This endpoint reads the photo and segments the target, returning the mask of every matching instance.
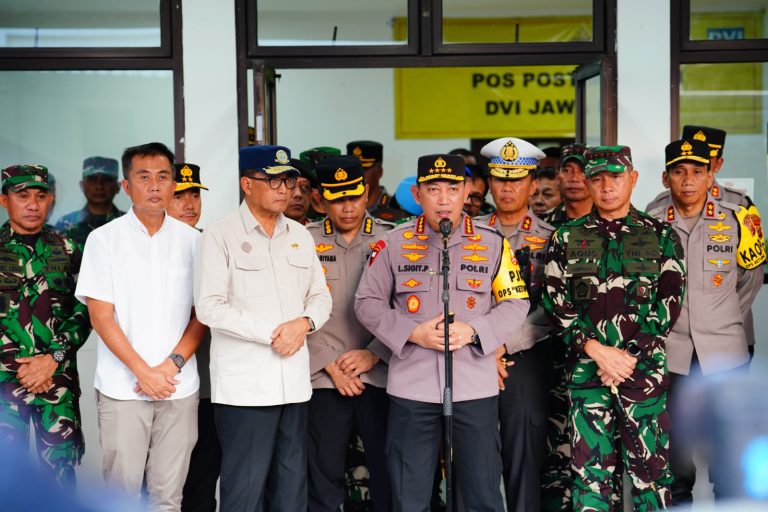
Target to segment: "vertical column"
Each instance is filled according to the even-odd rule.
[[[670,103],[670,0],[617,0],[618,143],[631,147],[635,166],[641,173],[633,197],[633,203],[641,210],[662,189],[661,174],[664,168],[664,148],[669,142],[671,108]]]
[[[184,78],[186,160],[200,165],[202,182],[211,189],[208,193],[203,190],[202,227],[235,208],[239,199],[238,170],[238,136],[236,71],[235,2],[213,2],[205,0],[185,0],[182,7]]]

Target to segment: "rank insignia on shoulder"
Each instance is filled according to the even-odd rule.
[[[523,221],[520,229],[524,231],[529,231],[532,225],[532,220],[530,216],[526,216]]]
[[[332,249],[335,246],[322,243],[315,245],[315,249],[317,253],[321,253],[326,252]]]

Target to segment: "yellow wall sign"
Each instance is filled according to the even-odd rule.
[[[514,132],[517,137],[573,137],[575,125],[575,89],[571,74],[575,66],[488,67],[476,68],[408,68],[395,70],[396,138],[491,138]]]

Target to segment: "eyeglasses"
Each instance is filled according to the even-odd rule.
[[[297,182],[297,177],[293,176],[285,177],[276,177],[262,178],[251,176],[245,176],[251,180],[258,181],[267,182],[270,188],[274,190],[279,189],[281,185],[285,185],[286,189],[295,189]]]
[[[469,194],[468,199],[469,202],[476,206],[481,206],[484,202],[484,196],[478,193],[471,193],[473,194]]]

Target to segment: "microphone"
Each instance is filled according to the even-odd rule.
[[[439,223],[439,228],[440,232],[444,238],[448,238],[450,236],[452,229],[452,221],[447,218],[442,218]]]

